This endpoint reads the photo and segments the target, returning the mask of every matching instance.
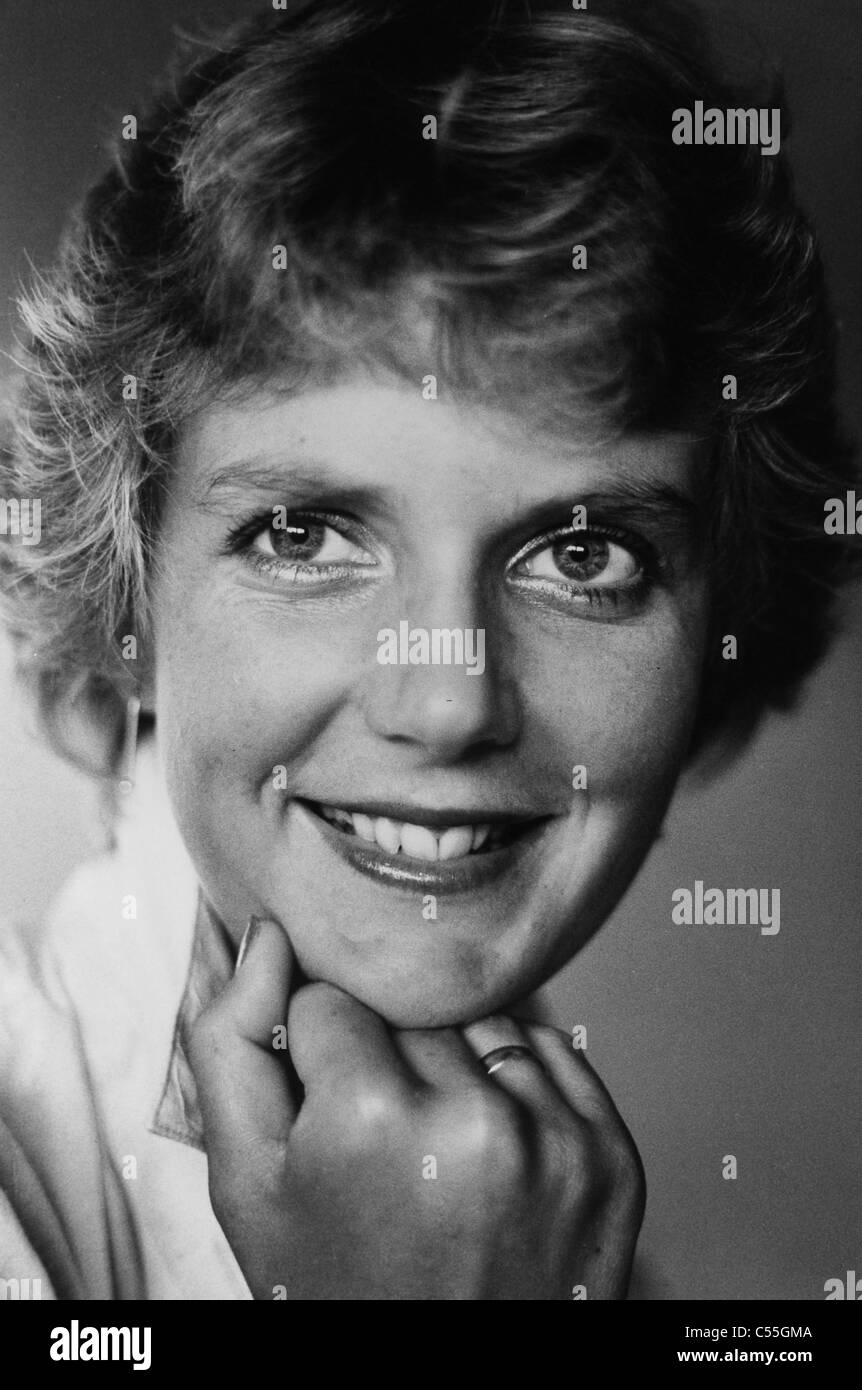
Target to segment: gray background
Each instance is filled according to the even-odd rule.
[[[633,1296],[649,1298],[822,1299],[825,1280],[862,1268],[859,1099],[862,1076],[861,793],[862,601],[849,603],[845,633],[794,716],[772,722],[743,762],[710,787],[683,787],[645,870],[602,933],[554,983],[549,995],[560,1026],[586,1025],[589,1057],[605,1079],[636,1136],[647,1170],[650,1195]],[[14,286],[29,257],[38,265],[51,259],[66,210],[103,164],[103,136],[145,94],[171,48],[173,28],[218,23],[254,8],[241,0],[6,0],[0,6],[0,347],[11,346]],[[803,199],[819,226],[844,331],[843,372],[850,416],[858,432],[862,357],[862,279],[860,275],[862,90],[856,69],[862,48],[862,3],[850,0],[711,0],[709,9],[730,52],[747,57],[761,44],[785,71],[796,128],[790,147]],[[91,787],[43,748],[10,682],[8,648],[0,646],[0,917],[38,916],[71,867],[102,844]],[[698,879],[710,886],[772,887],[781,889],[781,934],[767,938],[751,927],[678,927],[670,922],[671,892]],[[722,1160],[730,1153],[738,1160],[737,1180],[722,1179]]]

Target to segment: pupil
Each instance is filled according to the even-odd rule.
[[[591,579],[598,575],[606,568],[609,558],[608,542],[601,539],[586,541],[563,540],[554,549],[554,560],[561,572],[568,577],[581,582]]]
[[[319,550],[323,542],[323,526],[310,524],[294,524],[283,527],[271,528],[273,546],[277,554],[294,558],[307,558]]]

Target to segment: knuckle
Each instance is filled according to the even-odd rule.
[[[373,1080],[368,1080],[345,1097],[339,1112],[339,1128],[345,1142],[352,1150],[366,1151],[380,1147],[401,1121],[403,1108],[401,1099],[394,1089]]]
[[[450,1117],[450,1123],[461,1157],[475,1165],[493,1171],[497,1181],[517,1183],[527,1177],[530,1165],[530,1149],[531,1131],[528,1117],[513,1099],[488,1087],[478,1089],[459,1101]]]
[[[290,1011],[293,1020],[303,1023],[307,1020],[318,1019],[322,1016],[328,1015],[338,1008],[347,996],[336,986],[323,982],[310,982],[302,985],[293,995],[290,1002]]]

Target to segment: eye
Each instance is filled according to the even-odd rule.
[[[351,537],[350,530],[355,528],[348,518],[321,514],[292,513],[280,506],[243,522],[228,539],[227,552],[238,556],[255,570],[289,583],[313,583],[356,577],[358,571],[374,568],[377,562],[367,547]]]
[[[512,571],[517,577],[527,577],[587,589],[627,589],[638,584],[643,575],[644,567],[640,558],[629,548],[607,534],[583,531],[565,533],[517,562]]]
[[[259,532],[250,547],[258,554],[290,564],[304,565],[313,563],[321,567],[351,563],[367,564],[373,562],[372,558],[356,544],[327,521],[318,518],[289,515],[285,517],[278,516]]]

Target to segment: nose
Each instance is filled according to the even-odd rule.
[[[484,627],[478,606],[459,603],[455,611],[468,620],[461,628],[443,620],[439,591],[433,606],[415,605],[410,617],[392,614],[388,625],[377,630],[377,651],[364,685],[364,713],[368,726],[378,737],[420,748],[432,762],[452,762],[478,752],[509,746],[517,740],[522,724],[520,699],[512,668],[512,651],[498,627]]]

